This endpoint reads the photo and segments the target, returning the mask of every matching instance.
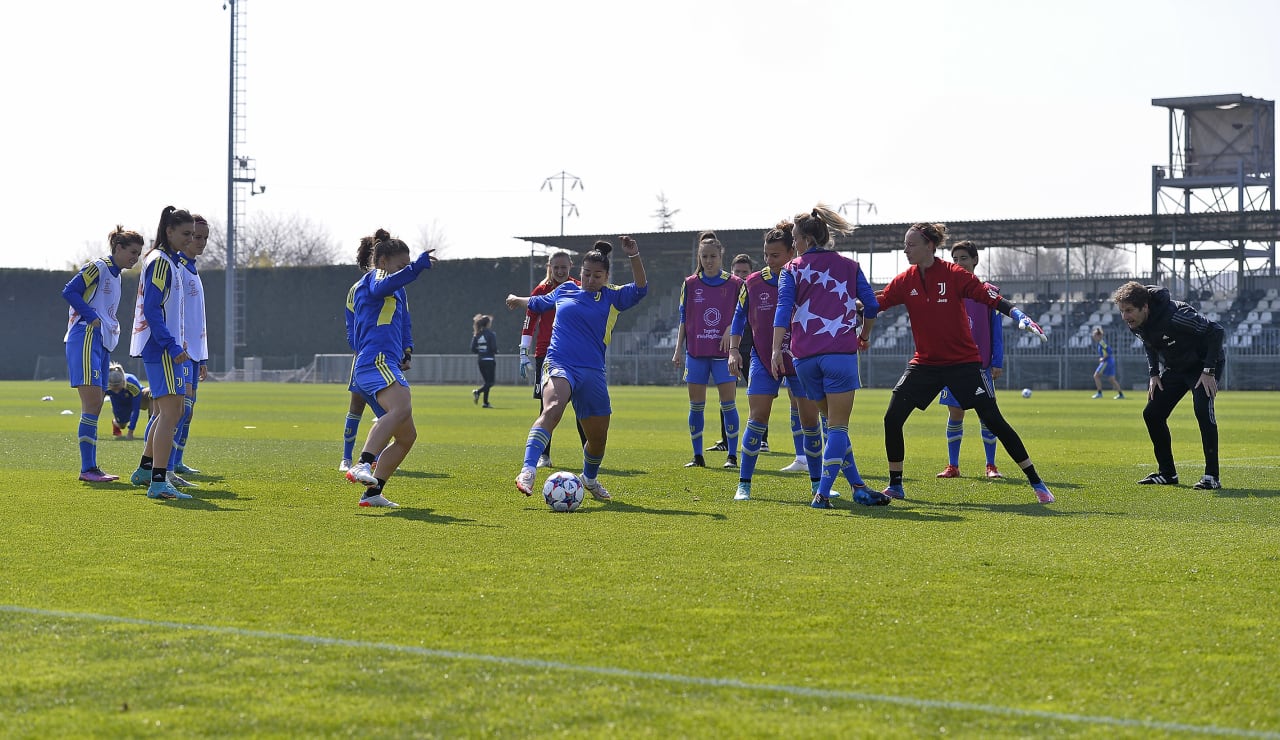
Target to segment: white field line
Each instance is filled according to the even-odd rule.
[[[58,619],[120,624],[250,638],[291,642],[328,647],[341,647],[450,660],[497,664],[530,669],[570,672],[609,677],[684,685],[726,688],[742,691],[777,693],[803,697],[895,705],[921,709],[941,709],[1008,717],[1021,717],[1099,726],[1127,727],[1164,732],[1180,732],[1219,736],[1280,739],[1280,732],[1126,718],[1045,711],[993,705],[776,684],[757,684],[729,678],[712,678],[598,666],[425,648],[405,645],[217,626],[32,608],[0,604],[0,612]]]

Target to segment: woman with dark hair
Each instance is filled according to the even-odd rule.
[[[633,283],[621,286],[609,285],[611,243],[601,240],[583,257],[580,285],[565,281],[549,295],[525,297],[509,295],[505,302],[509,310],[522,309],[542,312],[555,308],[556,314],[543,374],[543,410],[529,432],[522,467],[515,480],[516,488],[527,496],[535,491],[537,464],[553,431],[562,418],[566,403],[572,399],[576,416],[586,434],[581,479],[584,487],[597,500],[609,500],[611,496],[598,480],[598,473],[605,453],[612,410],[608,391],[605,357],[616,313],[632,308],[647,294],[647,280],[636,241],[629,236],[622,236],[622,252],[628,257],[634,277]]]
[[[80,480],[88,482],[110,482],[118,480],[118,476],[106,474],[97,466],[97,428],[110,373],[110,354],[118,343],[121,333],[118,311],[120,299],[120,273],[136,264],[144,244],[143,236],[118,225],[109,235],[110,255],[87,262],[63,288],[62,295],[69,305],[68,327],[64,336],[70,383],[78,391],[82,408],[78,431],[81,465]]]
[[[736,406],[737,378],[728,369],[728,329],[743,281],[723,268],[723,246],[713,231],[700,234],[697,250],[699,269],[683,280],[679,301],[679,322],[672,362],[677,367],[684,363],[683,379],[688,388],[689,405],[688,424],[693,453],[692,460],[684,467],[705,467],[703,442],[707,385],[714,384],[718,391],[720,411],[724,419],[724,448],[728,453],[724,468],[735,468],[740,419]]]
[[[496,338],[491,328],[492,316],[478,313],[473,319],[473,338],[471,344],[471,351],[478,355],[478,362],[483,384],[482,387],[472,390],[473,403],[478,403],[483,395],[483,408],[493,408],[489,401],[490,390],[495,383],[496,373],[496,355],[498,351]]]
[[[207,379],[208,348],[205,304],[203,284],[197,270],[197,260],[207,248],[210,231],[208,221],[200,214],[193,214],[193,237],[177,255],[178,277],[183,295],[184,347],[190,356],[184,375],[187,379],[182,415],[175,429],[175,438],[169,461],[168,480],[176,486],[193,486],[181,476],[200,473],[200,471],[184,464],[184,455],[196,403],[199,384]]]
[[[148,486],[147,497],[159,499],[186,499],[192,497],[178,491],[167,479],[167,470],[177,427],[184,413],[184,402],[191,358],[186,349],[184,309],[185,303],[178,258],[194,238],[194,219],[188,211],[168,206],[162,212],[154,242],[147,254],[139,282],[130,355],[142,358],[151,391],[152,414],[148,424],[140,465],[130,478],[131,484]]]
[[[352,466],[354,447],[357,438],[359,426],[366,406],[372,409],[376,421],[384,412],[374,399],[366,397],[357,384],[355,378],[355,354],[353,354],[348,390],[349,394],[349,408],[345,419],[343,437],[343,456],[338,468],[339,472],[346,473]],[[353,353],[358,352],[355,324],[355,293],[363,280],[357,280],[351,287],[348,292],[344,314],[347,343]],[[357,264],[363,273],[368,273],[373,267],[373,258],[374,238],[370,236],[361,238],[357,251]],[[405,338],[408,347],[412,348],[412,338],[406,331]]]
[[[737,375],[749,361],[748,388],[749,418],[742,435],[740,476],[734,500],[750,499],[751,484],[759,453],[767,451],[765,443],[772,406],[785,379],[794,409],[808,433],[803,439],[811,442],[810,455],[805,455],[815,488],[821,476],[819,411],[816,404],[794,392],[797,385],[794,366],[789,355],[789,337],[784,337],[784,368],[776,377],[769,368],[770,359],[761,355],[762,348],[745,343],[747,336],[770,337],[778,300],[779,276],[786,264],[796,256],[792,223],[783,221],[765,233],[763,251],[765,267],[745,277],[729,335],[729,370]],[[797,446],[797,456],[804,454],[804,448]],[[744,346],[749,355],[743,357]]]
[[[353,373],[356,386],[365,396],[376,400],[385,412],[370,429],[358,462],[346,472],[347,480],[367,486],[358,505],[366,507],[395,507],[399,505],[383,496],[384,486],[401,464],[416,441],[416,428],[413,417],[411,392],[404,373],[411,361],[412,349],[411,328],[405,287],[432,266],[430,249],[411,261],[408,244],[380,228],[372,237],[372,249],[368,254],[372,268],[355,286],[353,298],[354,338],[357,351]],[[371,466],[377,461],[376,475]]]

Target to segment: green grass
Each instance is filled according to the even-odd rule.
[[[1172,419],[1182,487],[1145,487],[1133,482],[1154,467],[1138,400],[1090,401],[1087,392],[1039,392],[1028,401],[1006,393],[1002,403],[1059,502],[1039,506],[1022,478],[935,480],[945,460],[944,414],[935,407],[908,422],[907,500],[885,508],[810,509],[806,477],[774,472],[790,460],[785,404],[780,400],[750,502],[732,502],[736,472],[688,469],[687,400],[681,388],[615,388],[611,444],[601,477],[616,499],[559,515],[512,487],[535,408],[527,388],[498,388],[493,411],[473,407],[467,388],[415,388],[419,443],[386,491],[403,509],[368,512],[336,471],[346,396],[343,387],[209,383],[202,388],[187,461],[207,472],[192,502],[152,502],[137,487],[77,483],[74,392],[56,383],[2,383],[0,387],[0,474],[8,481],[0,501],[0,711],[7,736],[125,735],[632,736],[1143,736],[1205,732],[1280,737],[1280,514],[1280,394],[1226,392],[1218,400],[1225,490],[1193,491],[1202,460],[1189,399]],[[861,469],[873,485],[885,483],[881,420],[888,392],[860,392],[851,433]],[[135,468],[142,444],[108,439],[99,444],[102,468],[126,476]],[[970,415],[961,463],[967,477],[982,470],[976,420]],[[556,462],[576,468],[572,427],[558,433]]]

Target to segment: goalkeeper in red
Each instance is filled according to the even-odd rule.
[[[944,224],[915,223],[905,234],[904,252],[911,266],[896,277],[876,296],[881,309],[904,304],[909,314],[916,351],[894,389],[884,420],[885,440],[890,482],[883,494],[899,499],[906,498],[902,483],[905,453],[903,426],[914,408],[925,409],[945,386],[962,409],[973,408],[983,424],[997,437],[1007,452],[1026,475],[1040,504],[1053,503],[1054,497],[1037,472],[1018,434],[1001,414],[994,397],[994,389],[982,370],[982,360],[972,335],[964,299],[970,298],[1014,319],[1020,328],[1047,340],[1040,326],[974,275],[955,264],[935,257],[935,250],[947,243],[947,230]]]

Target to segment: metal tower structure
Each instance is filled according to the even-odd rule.
[[[264,192],[266,187],[256,187],[256,161],[244,153],[246,134],[245,90],[246,72],[245,50],[246,24],[244,10],[245,0],[225,0],[223,8],[230,10],[230,46],[227,197],[225,299],[225,326],[224,372],[232,372],[236,365],[236,348],[245,345],[244,272],[236,263],[236,250],[245,213],[247,195],[254,195]]]
[[[1241,213],[1275,210],[1275,102],[1236,94],[1219,95],[1153,99],[1151,105],[1168,109],[1168,163],[1152,167],[1152,214]],[[1213,289],[1230,267],[1215,270],[1206,261],[1235,263],[1237,285],[1242,283],[1251,261],[1263,261],[1272,276],[1276,270],[1276,241],[1254,242],[1242,237],[1220,242],[1195,241],[1190,234],[1178,234],[1176,227],[1168,233],[1156,235],[1152,242],[1152,272],[1157,281],[1165,270],[1177,287],[1175,294],[1188,297],[1203,288]],[[1183,275],[1178,275],[1178,260],[1183,261]]]

